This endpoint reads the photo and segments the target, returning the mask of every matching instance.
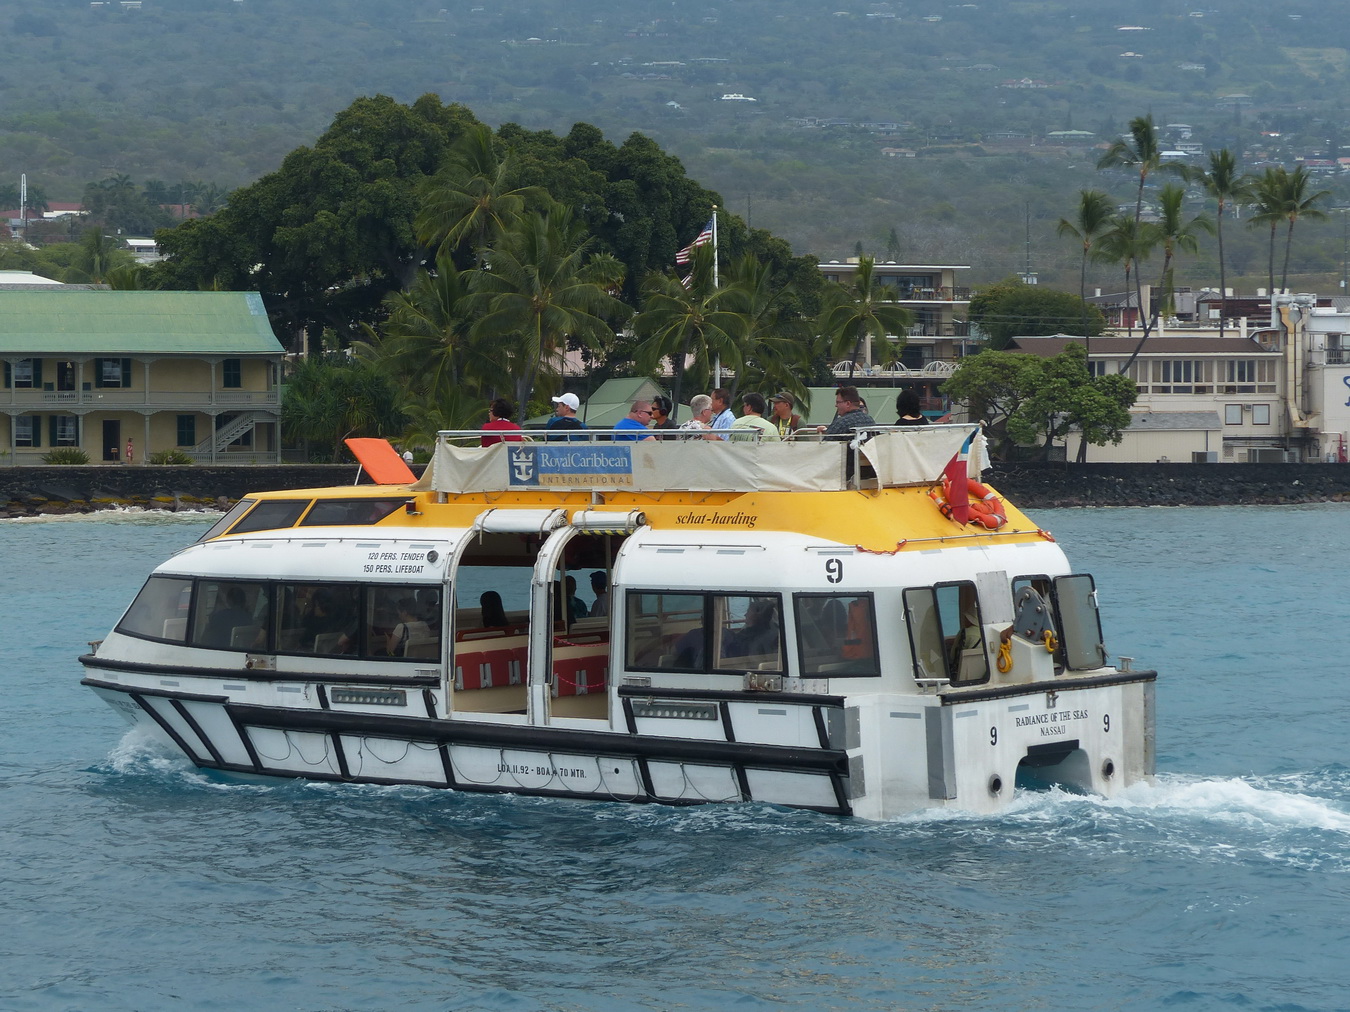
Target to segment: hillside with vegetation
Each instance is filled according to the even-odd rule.
[[[1080,189],[1097,188],[1132,208],[1135,178],[1128,168],[1096,170],[1103,146],[1127,130],[1130,118],[1151,112],[1164,148],[1232,149],[1247,168],[1329,162],[1350,153],[1344,97],[1350,73],[1350,26],[1332,7],[1299,0],[1189,8],[1146,0],[1127,8],[1066,2],[894,3],[825,4],[809,0],[745,0],[675,5],[647,0],[575,0],[567,4],[473,0],[145,0],[135,3],[52,0],[42,5],[0,0],[0,20],[10,44],[0,74],[0,189],[16,184],[20,172],[48,200],[82,200],[89,185],[124,179],[160,194],[223,194],[274,171],[297,145],[312,144],[358,96],[384,94],[409,104],[428,91],[495,127],[507,122],[565,137],[577,121],[592,124],[617,146],[635,130],[653,139],[747,223],[787,239],[795,251],[833,259],[867,252],[883,258],[971,264],[974,282],[996,280],[1030,265],[1047,282],[1077,291],[1080,249],[1054,234],[1058,219],[1072,215]],[[1345,246],[1344,221],[1301,224],[1290,272],[1296,286],[1327,288],[1340,280]],[[1228,228],[1229,284],[1264,284],[1267,247],[1262,229]],[[1177,263],[1177,283],[1214,283],[1217,273],[1214,243]],[[1350,203],[1345,181],[1329,174],[1317,183],[1332,191],[1329,203]],[[1094,266],[1088,282],[1110,287],[1115,273]],[[1192,186],[1187,198],[1197,212],[1205,197]]]

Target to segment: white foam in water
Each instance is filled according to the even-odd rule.
[[[1274,829],[1296,828],[1315,829],[1350,834],[1350,815],[1323,799],[1296,792],[1260,788],[1243,779],[1199,780],[1176,776],[1158,777],[1153,783],[1137,783],[1115,799],[1099,799],[1103,806],[1143,808],[1159,812],[1176,812],[1193,817],[1262,825]]]

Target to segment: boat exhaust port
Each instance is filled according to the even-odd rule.
[[[1112,778],[1115,772],[1115,765],[1112,759],[1108,758],[1102,761],[1101,772],[1103,778],[1108,780]]]
[[[1003,778],[997,773],[991,776],[988,783],[988,790],[991,795],[996,796],[1000,794],[1003,788]]]

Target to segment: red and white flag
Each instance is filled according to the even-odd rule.
[[[714,220],[710,218],[700,233],[689,245],[678,251],[675,257],[675,263],[681,265],[689,263],[692,258],[693,250],[712,241],[714,228]]]

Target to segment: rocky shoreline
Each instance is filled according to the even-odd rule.
[[[1331,464],[995,464],[986,473],[987,482],[1021,508],[1287,504],[1350,501],[1350,466]],[[0,518],[87,513],[108,509],[224,510],[250,491],[350,485],[358,473],[355,465],[322,465],[149,467],[59,466],[10,468],[0,471]]]

